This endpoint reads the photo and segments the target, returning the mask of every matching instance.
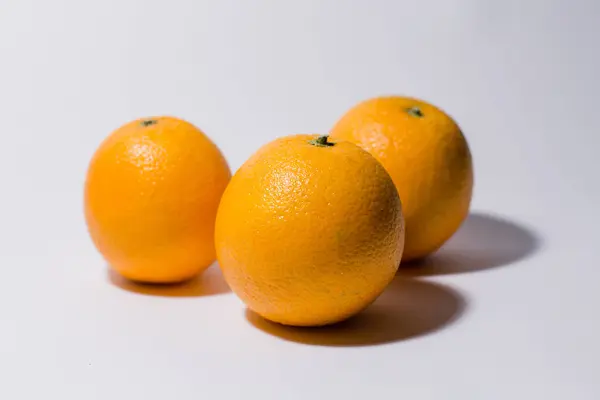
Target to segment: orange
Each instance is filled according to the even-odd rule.
[[[140,282],[167,283],[187,280],[208,267],[216,258],[214,247],[214,226],[219,200],[230,178],[230,170],[219,149],[197,128],[188,122],[172,117],[156,117],[132,121],[117,129],[99,146],[90,163],[85,184],[85,215],[90,235],[96,247],[111,266],[124,277]]]
[[[224,194],[218,211],[215,237],[218,259],[225,278],[232,289],[250,309],[267,319],[287,325],[312,326],[331,324],[345,319],[361,311],[378,297],[394,277],[402,255],[404,231],[400,199],[388,173],[369,153],[346,141],[328,142],[327,138],[314,135],[294,135],[275,140],[260,149],[236,172]]]
[[[435,251],[454,234],[468,214],[472,195],[473,179],[472,158],[466,139],[455,121],[442,110],[431,104],[415,98],[391,96],[370,99],[356,105],[341,118],[330,132],[333,138],[345,139],[357,144],[375,156],[389,172],[396,185],[402,201],[406,227],[406,238],[403,262],[422,258]]]

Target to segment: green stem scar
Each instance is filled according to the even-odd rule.
[[[140,122],[140,123],[143,127],[147,127],[158,123],[158,121],[154,119],[147,119]]]
[[[412,116],[420,118],[422,118],[424,115],[419,107],[415,106],[408,108],[405,111]]]
[[[313,140],[309,141],[309,143],[315,146],[320,147],[329,147],[334,146],[334,143],[328,142],[328,135],[323,135]]]

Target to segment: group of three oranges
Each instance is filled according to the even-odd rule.
[[[233,176],[222,153],[202,131],[186,121],[171,116],[135,120],[117,129],[100,145],[89,165],[85,188],[85,215],[92,241],[111,267],[126,278],[143,283],[177,283],[193,278],[217,260],[228,284],[250,309],[270,320],[288,325],[313,326],[338,322],[358,313],[378,297],[394,277],[401,262],[423,258],[440,247],[457,230],[469,211],[473,184],[472,159],[466,139],[455,121],[436,106],[414,98],[388,96],[370,99],[355,106],[339,120],[327,135],[294,135],[281,137],[259,149]]]

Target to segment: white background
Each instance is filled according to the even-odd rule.
[[[599,148],[600,3],[592,1],[447,1],[284,1],[0,0],[0,269],[0,399],[364,399],[600,399],[600,345],[599,184],[597,155]],[[262,144],[286,134],[326,132],[343,112],[360,100],[382,94],[404,94],[423,98],[446,109],[464,129],[474,154],[476,184],[472,215],[452,241],[421,270],[406,273],[418,280],[398,278],[374,306],[350,325],[318,331],[283,330],[251,317],[225,285],[216,267],[203,278],[177,290],[142,290],[107,276],[106,267],[88,238],[82,213],[82,186],[88,161],[100,141],[119,125],[138,117],[162,114],[181,116],[200,126],[220,146],[234,170]]]

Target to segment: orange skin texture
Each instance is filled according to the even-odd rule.
[[[364,309],[378,297],[394,277],[401,259],[404,239],[404,227],[400,200],[390,176],[376,159],[354,144],[344,141],[336,141],[335,145],[322,147],[309,143],[318,135],[294,135],[275,140],[260,149],[236,172],[224,194],[218,211],[215,237],[218,259],[225,278],[232,289],[250,309],[267,319],[286,325],[305,326],[327,325],[344,320]]]
[[[112,268],[128,279],[151,283],[170,283],[188,280],[208,267],[216,258],[214,247],[214,225],[220,198],[231,176],[229,168],[219,149],[198,128],[183,120],[171,117],[158,117],[131,121],[113,132],[99,147],[91,160],[86,178],[84,199],[86,220],[91,237],[96,247]]]
[[[451,117],[435,106],[421,100],[407,97],[391,96],[370,99],[358,104],[347,112],[336,124],[330,132],[332,138],[345,139],[357,144],[375,156],[385,167],[394,181],[401,198],[406,225],[406,239],[403,262],[424,258],[441,247],[458,229],[468,214],[473,190],[473,174],[472,157],[466,140],[459,127]],[[421,112],[420,116],[407,110],[415,107]]]

